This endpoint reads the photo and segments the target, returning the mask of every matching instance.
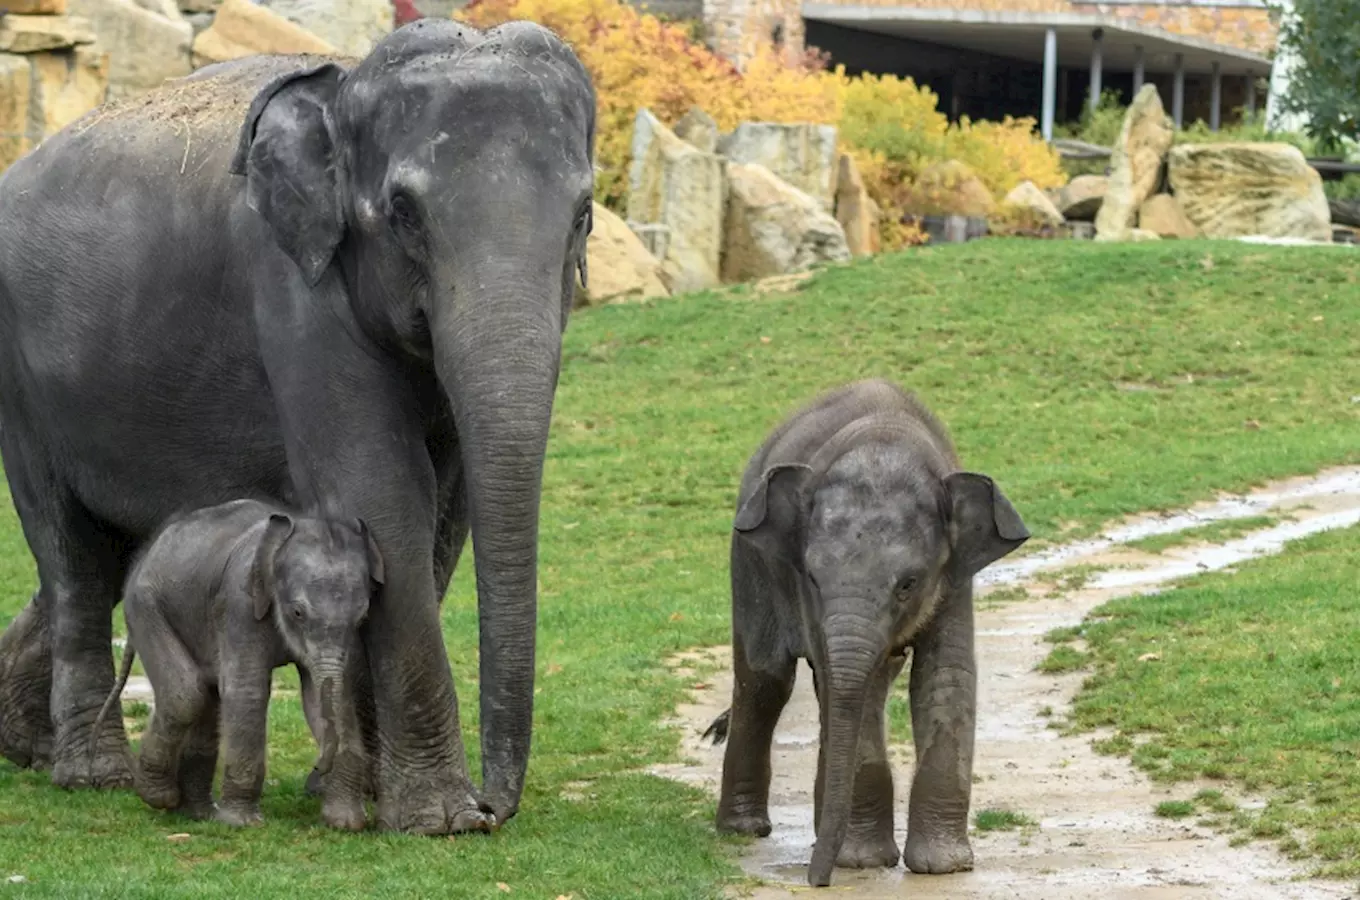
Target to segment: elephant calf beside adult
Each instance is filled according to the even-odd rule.
[[[110,614],[132,554],[160,522],[176,511],[248,496],[280,501],[329,518],[358,517],[368,523],[386,561],[386,585],[365,629],[368,737],[375,748],[379,822],[388,828],[431,833],[488,828],[517,812],[529,753],[535,654],[538,507],[543,461],[567,315],[590,228],[595,102],[591,81],[575,55],[551,32],[526,22],[484,31],[426,18],[391,33],[367,58],[257,57],[208,67],[136,100],[98,110],[53,137],[0,176],[0,449],[18,513],[39,570],[39,591],[0,641],[0,752],[23,765],[49,765],[59,786],[127,784],[127,741],[117,714],[100,735],[94,769],[87,764],[91,728],[113,681]],[[475,542],[481,649],[482,788],[479,795],[469,777],[437,608],[470,530]]]

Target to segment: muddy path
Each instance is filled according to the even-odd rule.
[[[1231,848],[1226,839],[1207,829],[1154,816],[1156,803],[1191,796],[1199,785],[1155,786],[1121,758],[1099,756],[1090,748],[1091,736],[1064,737],[1048,726],[1047,710],[1062,714],[1081,683],[1082,674],[1054,677],[1033,671],[1050,649],[1041,637],[1051,629],[1078,624],[1092,610],[1113,597],[1153,591],[1175,579],[1275,552],[1291,539],[1360,522],[1360,468],[1347,468],[1277,483],[1247,495],[1227,497],[1173,515],[1140,517],[1110,529],[1098,538],[1040,552],[991,568],[979,581],[976,626],[979,669],[979,708],[973,809],[1000,808],[1024,812],[1039,824],[1023,831],[972,833],[976,870],[949,876],[919,876],[898,868],[864,872],[836,869],[827,896],[855,898],[1022,898],[1026,900],[1156,900],[1215,898],[1355,898],[1353,884],[1302,879],[1302,870],[1264,843]],[[754,842],[741,861],[746,872],[762,883],[735,893],[764,900],[810,894],[804,875],[813,844],[812,794],[817,752],[818,714],[809,671],[804,666],[776,733],[771,800],[772,836]],[[692,703],[677,711],[686,762],[652,769],[656,773],[717,792],[723,751],[701,741],[701,733],[730,700],[730,648],[718,647],[687,654],[675,664],[697,677]],[[1150,555],[1122,546],[1139,538],[1177,532],[1214,522],[1262,515],[1279,518],[1280,523],[1216,545],[1190,544]],[[905,837],[906,792],[914,765],[910,743],[894,747],[899,846]],[[1054,591],[1054,583],[1074,566],[1105,566],[1076,590]],[[989,603],[987,596],[1004,587],[1013,599]],[[1016,586],[1026,588],[1027,599],[1014,599]]]

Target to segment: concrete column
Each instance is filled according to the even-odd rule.
[[[1177,53],[1175,57],[1175,65],[1172,102],[1173,110],[1173,119],[1176,129],[1183,128],[1185,72],[1183,54]]]
[[[1221,123],[1221,99],[1222,95],[1221,86],[1221,64],[1216,60],[1212,65],[1211,92],[1210,127],[1212,131],[1218,131]]]
[[[1245,101],[1246,111],[1249,117],[1254,117],[1256,112],[1257,100],[1256,92],[1257,90],[1257,78],[1253,73],[1249,73],[1246,77],[1246,93]]]
[[[1134,49],[1133,92],[1136,95],[1141,89],[1145,80],[1144,59],[1144,49],[1142,45],[1136,45]]]
[[[1052,141],[1055,115],[1057,71],[1057,38],[1055,29],[1049,27],[1045,34],[1041,128],[1042,137],[1046,141]]]
[[[1092,110],[1096,109],[1099,104],[1102,91],[1103,69],[1103,29],[1097,28],[1092,31],[1092,40],[1093,40],[1090,69],[1090,88],[1089,105]]]

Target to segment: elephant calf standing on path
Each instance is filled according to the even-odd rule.
[[[912,650],[910,699],[917,768],[911,791],[905,862],[914,873],[944,873],[971,869],[973,856],[967,837],[976,708],[972,584],[975,573],[1019,547],[1030,535],[1015,509],[988,476],[962,471],[944,427],[914,397],[887,381],[867,380],[830,392],[792,416],[771,435],[752,458],[742,479],[731,549],[734,687],[732,705],[709,729],[726,748],[717,827],[763,837],[771,831],[768,807],[771,744],[777,721],[792,692],[799,657],[810,661],[821,710],[820,756],[815,791],[816,842],[807,877],[812,886],[828,886],[833,867],[895,866],[899,858],[893,824],[893,784],[886,748],[885,707],[890,687]]]
[[[292,517],[275,507],[244,499],[192,513],[168,522],[132,570],[124,601],[129,640],[120,677],[100,713],[95,733],[125,686],[135,653],[141,654],[157,703],[143,741],[136,788],[148,805],[240,826],[261,822],[259,803],[265,772],[267,718],[273,669],[292,662],[319,693],[319,713],[312,724],[323,747],[317,770],[327,775],[322,814],[327,825],[358,831],[367,825],[362,796],[368,768],[355,710],[351,665],[358,651],[359,628],[384,581],[382,557],[363,523]],[[212,789],[219,747],[219,716],[226,757],[220,810],[213,802]]]

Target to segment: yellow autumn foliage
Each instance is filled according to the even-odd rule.
[[[998,199],[1025,178],[1044,188],[1064,182],[1057,154],[1034,136],[1032,119],[949,124],[933,91],[894,76],[847,76],[842,66],[828,71],[814,56],[791,66],[772,47],[758,51],[740,71],[693,39],[688,29],[641,12],[622,0],[475,0],[454,15],[480,29],[511,20],[533,20],[555,31],[572,46],[593,79],[597,95],[597,200],[615,209],[625,208],[632,127],[639,109],[647,107],[665,124],[674,125],[693,105],[702,108],[727,132],[743,121],[836,124],[842,148],[854,156],[869,192],[882,211],[882,245],[889,249],[923,240],[915,226],[902,224],[902,203],[918,174],[931,163],[954,157],[968,164]]]

